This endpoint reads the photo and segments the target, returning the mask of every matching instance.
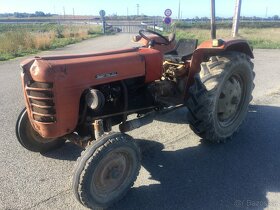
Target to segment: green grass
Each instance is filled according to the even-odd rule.
[[[101,26],[80,26],[70,25],[48,24],[0,24],[0,61],[8,60],[16,57],[23,56],[30,54],[36,53],[42,50],[46,50],[53,49],[75,43],[87,39],[99,36],[101,35]]]
[[[254,49],[280,49],[280,28],[241,28],[239,31],[239,38],[247,39],[251,46],[252,45]],[[206,29],[195,28],[185,29],[178,29],[177,27],[176,34],[177,39],[183,38],[192,39],[198,39],[199,43],[203,42],[203,41],[211,39],[210,34],[210,30]],[[231,38],[231,29],[218,29],[217,32],[217,38],[222,38],[224,39]]]
[[[54,23],[41,23],[35,24],[37,23],[26,24],[22,23],[24,24],[0,24],[0,33],[3,33],[9,31],[26,30],[30,32],[46,32],[50,31],[55,30],[58,28],[60,28],[64,27],[64,26]]]
[[[280,26],[280,22],[271,22],[253,21],[241,21],[239,25],[242,28],[249,28],[254,29],[259,28],[257,29],[270,28],[279,28]],[[194,22],[196,21],[190,22],[177,22],[173,24],[176,28],[185,29],[195,28],[204,29],[209,29],[209,31],[211,27],[210,22],[210,20],[202,22]],[[226,21],[220,22],[222,21],[216,22],[217,28],[227,29],[231,29],[232,27],[232,21],[228,20],[224,20]]]

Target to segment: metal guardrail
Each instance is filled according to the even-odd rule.
[[[126,25],[112,24],[113,27],[121,30],[118,32],[131,33],[137,33],[140,31],[138,30],[145,29],[147,28],[147,26],[139,25],[140,24],[134,25],[129,25],[131,24]]]
[[[154,29],[161,31],[163,31],[163,28],[158,26],[153,26],[155,25],[143,22],[139,22],[141,23],[134,22],[130,23],[131,22],[120,23],[122,24],[112,22],[107,24],[113,27],[116,32],[131,33],[137,33],[142,29],[148,29],[148,28],[153,30]]]

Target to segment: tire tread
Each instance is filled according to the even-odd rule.
[[[237,65],[245,65],[249,67],[253,80],[255,76],[255,72],[253,70],[253,64],[251,61],[250,57],[242,53],[236,52],[226,52],[228,53],[218,56],[212,56],[208,62],[203,62],[201,65],[201,71],[194,76],[194,85],[190,87],[189,92],[189,98],[186,104],[189,110],[188,114],[188,118],[190,127],[196,134],[202,138],[216,143],[223,142],[230,138],[235,131],[233,131],[231,135],[225,137],[221,137],[216,131],[214,125],[214,110],[215,98],[217,97],[219,85],[227,73],[227,71]],[[251,93],[254,87],[253,81],[250,92],[250,97],[249,102],[253,98]],[[242,123],[241,121],[239,125]]]

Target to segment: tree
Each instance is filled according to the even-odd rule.
[[[36,11],[35,14],[35,16],[40,17],[44,17],[45,15],[45,13],[41,11]]]
[[[274,15],[272,18],[275,20],[279,20],[279,16],[278,15]]]

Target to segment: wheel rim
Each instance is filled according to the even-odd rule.
[[[236,74],[237,75],[232,75],[225,83],[222,88],[222,90],[220,94],[218,99],[217,114],[219,123],[222,127],[226,127],[232,124],[238,117],[240,113],[244,99],[244,91],[245,93],[243,81],[240,76]]]
[[[100,161],[95,170],[92,177],[91,188],[91,193],[95,194],[99,199],[106,202],[107,200],[117,196],[125,189],[127,182],[131,178],[133,167],[133,159],[129,148],[119,148],[109,153]]]

